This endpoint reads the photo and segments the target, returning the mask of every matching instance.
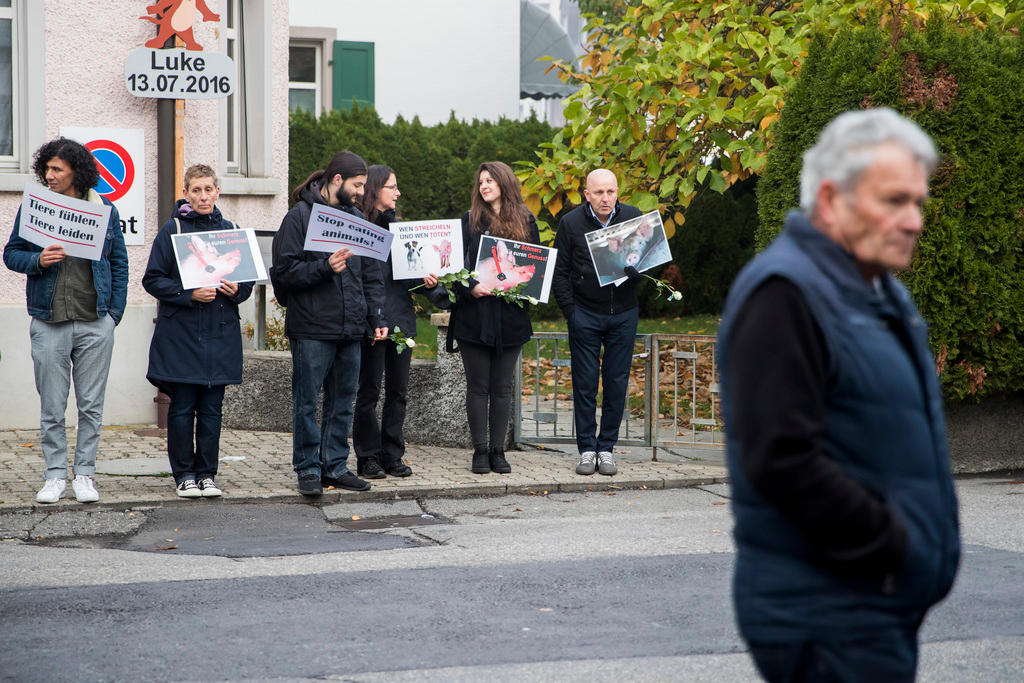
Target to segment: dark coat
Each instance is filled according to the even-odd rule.
[[[175,258],[171,237],[178,229],[173,218],[161,227],[154,241],[142,283],[147,292],[158,299],[158,316],[150,347],[147,379],[161,389],[168,383],[185,383],[212,386],[242,383],[242,346],[238,305],[250,296],[253,286],[252,282],[238,283],[238,293],[232,298],[218,292],[215,299],[208,303],[191,301],[192,290],[183,289]],[[181,210],[186,200],[179,200],[175,206],[182,233],[237,229],[234,225],[222,217],[219,208],[205,216],[189,209]]]
[[[424,287],[422,279],[394,280],[391,257],[382,266],[385,288],[384,316],[393,330],[397,326],[405,337],[414,337],[417,333],[417,323],[415,309],[410,291],[418,287],[415,291],[425,296],[431,303],[445,309],[449,303],[446,291],[439,285],[431,290]],[[395,210],[389,210],[379,214],[373,222],[381,227],[387,229],[395,219]]]
[[[529,340],[533,332],[527,303],[521,308],[517,305],[492,296],[474,298],[470,292],[478,282],[470,278],[468,289],[459,285],[455,285],[457,300],[451,316],[450,328],[455,339],[495,347],[520,347]],[[467,211],[462,217],[462,229],[465,267],[471,271],[475,269],[481,234],[470,228],[470,215]],[[531,214],[529,220],[527,241],[536,244],[540,243],[539,232],[535,219]]]
[[[556,302],[566,318],[570,317],[576,304],[593,312],[612,315],[637,307],[636,282],[631,279],[619,285],[600,285],[584,234],[604,227],[591,214],[585,203],[566,214],[559,222],[554,244],[558,252],[553,276],[552,287]],[[632,206],[617,203],[612,220],[617,223],[641,216],[640,210]]]
[[[730,290],[719,331],[720,371],[737,546],[734,597],[741,633],[751,641],[786,642],[814,639],[824,633],[873,634],[882,629],[916,627],[929,607],[944,597],[952,585],[959,558],[958,513],[945,430],[943,401],[927,341],[927,329],[905,287],[889,274],[879,280],[878,291],[864,280],[851,257],[798,213],[789,214],[784,232],[740,273]],[[820,437],[829,480],[818,480],[811,485],[820,487],[838,479],[860,488],[882,503],[906,534],[905,555],[885,581],[856,571],[858,557],[826,558],[801,529],[818,522],[769,502],[746,465],[746,448],[735,420],[730,340],[748,298],[771,278],[782,278],[797,288],[811,311],[827,350],[827,376],[821,381],[825,407],[822,421],[804,429]],[[771,356],[804,355],[802,349],[779,349]],[[787,457],[788,440],[777,440],[778,458]],[[837,520],[835,534],[844,533]]]
[[[283,288],[287,300],[285,324],[286,335],[293,338],[333,341],[357,341],[367,336],[376,328],[388,326],[384,311],[384,281],[380,262],[373,259],[354,256],[348,258],[345,269],[336,274],[328,262],[329,253],[304,250],[308,222],[314,204],[328,204],[322,199],[320,181],[315,180],[301,190],[301,198],[285,216],[272,244],[272,278],[276,294]],[[355,206],[338,208],[360,218],[365,217]]]

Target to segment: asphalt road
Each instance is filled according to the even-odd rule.
[[[732,550],[726,486],[701,489],[646,491],[334,505],[246,505],[202,501],[151,509],[0,515],[0,550],[0,677],[4,680],[539,680],[684,680],[729,681],[757,679],[734,626],[729,595]],[[953,595],[931,613],[922,633],[921,681],[1023,680],[1024,659],[1024,483],[1014,479],[963,479],[959,481],[966,553]]]

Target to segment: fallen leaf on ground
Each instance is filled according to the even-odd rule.
[[[354,521],[356,521],[360,520],[360,516],[358,515],[352,515],[351,519]]]
[[[161,551],[177,549],[178,547],[176,544],[175,545],[161,546],[156,546],[153,550]]]
[[[30,448],[28,447],[32,447],[35,445],[32,443],[25,443],[24,442],[23,447]]]
[[[518,511],[522,511],[522,508],[517,507],[516,509],[515,507],[513,511],[520,512]]]
[[[715,501],[711,504],[716,505],[724,505],[727,503],[724,501]]]

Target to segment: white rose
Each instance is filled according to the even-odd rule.
[[[672,294],[672,299],[677,301],[682,299],[682,295],[681,292],[677,291]]]
[[[416,343],[413,338],[409,338],[405,340],[406,345],[410,348],[415,347]]]

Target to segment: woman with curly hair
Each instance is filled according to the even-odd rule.
[[[44,144],[35,154],[33,168],[37,180],[52,192],[110,208],[100,257],[95,260],[70,256],[56,243],[43,248],[21,237],[21,210],[3,255],[7,268],[28,275],[26,285],[32,357],[41,406],[40,439],[46,464],[45,483],[35,499],[41,503],[55,503],[65,494],[67,483],[67,442],[64,416],[72,378],[78,407],[78,427],[72,487],[78,502],[95,502],[100,498],[92,479],[102,423],[103,404],[114,339],[114,329],[125,311],[128,276],[128,259],[117,209],[93,189],[99,178],[93,155],[79,143],[62,137]]]

